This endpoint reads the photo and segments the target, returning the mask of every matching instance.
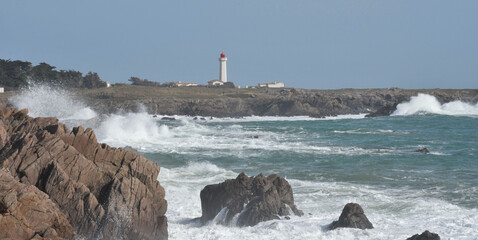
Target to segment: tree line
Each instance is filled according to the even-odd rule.
[[[85,75],[78,71],[70,70],[56,70],[56,67],[43,62],[35,66],[33,66],[30,62],[15,60],[16,61],[0,59],[0,86],[9,89],[16,89],[27,86],[29,82],[36,83],[46,83],[69,88],[89,88],[89,89],[102,87],[106,87],[106,82],[101,80],[97,73],[93,72],[89,72]]]

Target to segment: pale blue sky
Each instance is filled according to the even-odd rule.
[[[131,75],[159,82],[172,81],[195,82],[204,84],[209,80],[218,79],[219,55],[223,50],[228,58],[228,79],[240,85],[255,85],[259,82],[281,81],[291,87],[324,89],[347,88],[375,88],[390,87],[413,88],[478,88],[478,1],[337,1],[301,0],[207,1],[99,1],[1,0],[0,5],[0,58],[29,61],[35,64],[46,62],[60,69],[69,69],[98,72],[102,79],[113,83],[126,82]]]

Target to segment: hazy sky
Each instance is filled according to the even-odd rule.
[[[5,59],[30,61],[34,64],[46,62],[60,69],[97,72],[102,79],[113,83],[126,82],[132,76],[161,82],[170,81],[195,82],[205,84],[209,80],[218,78],[219,65],[218,58],[223,50],[228,58],[228,80],[242,86],[255,85],[259,82],[280,81],[291,87],[324,89],[347,88],[375,88],[390,87],[413,88],[478,88],[478,1],[435,1],[380,1],[259,0],[247,1],[204,0],[198,1],[111,1],[87,0],[75,1],[1,0],[0,5],[0,58]]]

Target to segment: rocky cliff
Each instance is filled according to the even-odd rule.
[[[28,239],[35,236],[47,238],[54,237],[69,238],[136,239],[167,239],[167,219],[165,215],[167,204],[164,190],[157,179],[160,169],[158,165],[133,152],[118,148],[114,148],[98,143],[92,130],[78,127],[70,131],[55,118],[30,118],[25,110],[19,111],[9,108],[0,111],[0,183],[0,226],[22,226],[24,230],[12,232],[22,235],[0,235],[4,237]],[[24,218],[31,211],[43,213],[32,220]],[[30,205],[15,204],[26,200]]]
[[[77,95],[87,101],[89,105],[99,112],[104,113],[110,113],[118,111],[119,109],[137,111],[140,105],[144,106],[149,113],[155,114],[223,117],[262,116],[304,116],[321,117],[348,114],[371,113],[387,106],[392,106],[402,102],[409,101],[411,97],[421,93],[429,94],[436,97],[442,103],[458,100],[474,103],[478,102],[478,90],[456,90],[434,89],[411,90],[394,88],[386,89],[350,89],[328,90],[280,89],[214,89],[202,87],[180,88],[145,88],[137,86],[117,86],[110,89],[100,89],[82,92]]]
[[[345,114],[373,113],[385,107],[394,106],[399,103],[409,101],[412,96],[422,93],[434,96],[442,103],[458,100],[475,104],[478,100],[478,89],[401,89],[397,88],[377,89],[349,89],[327,90],[312,90],[288,88],[280,89],[269,89],[265,88],[251,89],[192,87],[171,88],[139,86],[120,84],[109,88],[105,88],[86,90],[72,90],[71,96],[85,103],[99,113],[114,113],[120,110],[133,111],[139,111],[142,106],[151,114],[224,117],[263,116],[302,116],[321,117]],[[9,97],[19,93],[13,92],[8,92],[0,95],[0,107],[9,105]]]

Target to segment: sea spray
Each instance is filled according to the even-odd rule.
[[[453,115],[478,115],[478,103],[474,104],[465,103],[460,101],[455,101],[442,104],[433,96],[426,94],[420,93],[416,96],[413,96],[409,102],[402,103],[397,105],[397,110],[391,115],[402,116],[406,115],[423,114],[430,114]]]
[[[150,147],[157,144],[160,140],[171,136],[168,126],[157,124],[156,119],[145,112],[136,113],[128,112],[130,113],[116,114],[112,114],[105,117],[96,131],[99,139],[113,146],[118,147],[130,146],[134,148],[142,149]]]
[[[29,115],[33,117],[57,117],[60,121],[65,120],[88,120],[97,116],[96,112],[84,104],[81,100],[73,98],[71,92],[62,88],[44,84],[36,84],[30,83],[27,88],[23,89],[18,95],[12,96],[9,100],[14,106],[15,108],[20,109],[27,108],[29,111]]]

